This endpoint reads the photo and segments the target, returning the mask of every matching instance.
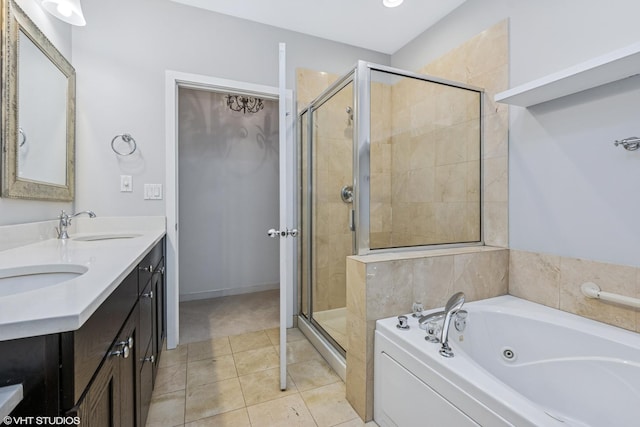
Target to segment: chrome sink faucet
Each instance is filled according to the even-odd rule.
[[[71,219],[82,214],[87,214],[91,218],[95,218],[96,214],[92,211],[88,210],[89,211],[84,211],[73,214],[67,214],[63,209],[58,217],[59,221],[59,227],[56,229],[58,233],[58,239],[68,239],[69,237],[67,227],[71,225]]]
[[[448,334],[450,323],[452,316],[461,309],[465,301],[464,293],[460,292],[456,292],[448,301],[445,306],[444,313],[444,320],[441,338],[442,346],[439,352],[442,356],[449,358],[455,356],[448,344]]]

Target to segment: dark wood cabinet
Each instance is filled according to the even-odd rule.
[[[39,415],[46,416],[56,416],[59,412],[59,348],[59,335],[55,334],[4,341],[0,342],[0,386],[6,386],[18,384],[22,384],[24,398],[13,411],[12,415],[20,417]]]
[[[67,415],[80,418],[80,425],[87,427],[116,427],[120,426],[121,412],[120,379],[119,366],[117,356],[108,356],[102,365],[91,383],[76,406],[69,411]]]
[[[166,334],[165,319],[164,238],[155,246],[78,330],[51,335],[0,342],[0,386],[23,383],[25,399],[10,414],[16,416],[78,416],[81,426],[137,426],[144,427],[150,404],[156,369]]]
[[[139,374],[140,388],[138,404],[140,408],[140,415],[139,424],[144,427],[149,408],[159,360],[166,333],[165,322],[165,281],[163,252],[157,248],[149,253],[140,264],[139,285],[141,290],[139,303],[140,309],[140,333],[142,345],[140,349],[146,349],[139,360]]]
[[[137,303],[138,297],[138,279],[137,270],[130,273],[84,324],[79,330],[61,333],[62,409],[68,409],[75,405],[93,377],[106,355],[111,349],[116,338]]]
[[[166,335],[165,310],[166,312],[165,287],[165,276],[164,257],[158,265],[151,281],[151,287],[154,296],[153,300],[152,321],[152,353],[154,357],[153,368],[153,373],[154,385],[159,360]]]
[[[138,328],[139,307],[137,307],[132,312],[116,340],[110,357],[117,353],[118,370],[120,385],[120,425],[123,427],[133,427],[138,425],[138,398],[137,400],[139,379],[137,375],[137,362],[140,356],[140,352]],[[129,350],[129,355],[124,354],[125,345]]]

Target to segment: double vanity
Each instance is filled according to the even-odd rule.
[[[18,417],[78,417],[82,426],[105,425],[145,425],[159,359],[166,334],[165,310],[164,247],[165,217],[139,217],[135,218],[78,218],[70,228],[68,240],[54,238],[53,223],[0,228],[1,241],[14,243],[12,248],[0,248],[0,399],[4,393],[10,396],[6,407],[0,402],[0,413]],[[20,245],[20,233],[33,235],[36,240]],[[51,237],[44,240],[42,234],[50,228]]]

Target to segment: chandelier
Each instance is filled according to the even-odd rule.
[[[259,98],[247,96],[239,95],[228,95],[225,97],[227,100],[227,105],[231,110],[239,112],[242,111],[245,115],[248,111],[248,113],[256,113],[264,108],[263,100]]]

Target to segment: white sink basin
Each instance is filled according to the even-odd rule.
[[[55,285],[75,278],[87,272],[88,268],[82,265],[70,264],[52,264],[50,265],[39,265],[0,269],[0,297],[8,296]]]
[[[75,237],[72,237],[72,240],[81,241],[96,241],[107,240],[124,239],[128,239],[135,238],[141,236],[141,234],[127,233],[121,233],[119,234],[115,233],[101,233],[103,234],[83,235]]]

